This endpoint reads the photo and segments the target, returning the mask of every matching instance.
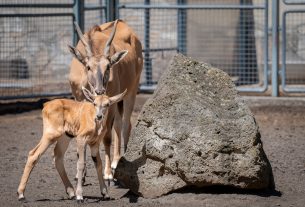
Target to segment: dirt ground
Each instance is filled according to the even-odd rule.
[[[245,191],[218,187],[199,189],[188,188],[156,199],[145,199],[129,193],[127,189],[123,189],[113,185],[109,186],[111,201],[101,201],[96,172],[88,152],[87,158],[88,176],[84,188],[85,201],[81,206],[177,206],[237,206],[305,206],[305,98],[283,99],[276,99],[252,97],[246,99],[259,124],[265,151],[271,163],[275,179],[276,191],[269,192]],[[52,161],[53,145],[42,157],[31,175],[25,194],[28,202],[22,203],[17,200],[16,192],[29,150],[33,148],[38,142],[42,133],[42,122],[40,109],[16,114],[9,114],[0,116],[0,186],[0,207],[21,206],[76,206],[76,201],[67,199],[63,186]],[[65,164],[68,175],[71,180],[75,177],[76,169],[76,158],[75,141],[72,141],[65,158]],[[135,111],[133,115],[134,121],[147,97],[141,94],[137,100]]]

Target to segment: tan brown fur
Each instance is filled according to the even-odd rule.
[[[41,139],[37,146],[29,152],[28,158],[18,189],[19,199],[24,199],[24,193],[28,179],[32,170],[39,159],[49,146],[56,142],[54,152],[56,168],[65,186],[66,191],[71,199],[76,196],[75,195],[74,189],[66,174],[63,163],[63,156],[68,146],[69,142],[68,138],[61,136],[66,133],[75,138],[77,142],[78,150],[80,153],[78,163],[78,180],[76,194],[78,200],[82,200],[82,176],[84,172],[84,150],[87,144],[91,149],[91,155],[97,159],[95,164],[100,184],[101,192],[103,196],[109,197],[102,175],[102,163],[99,154],[99,147],[106,129],[107,119],[109,106],[119,101],[121,101],[127,91],[113,97],[109,97],[105,95],[99,95],[91,94],[87,89],[83,89],[84,93],[87,91],[86,97],[93,103],[85,102],[79,102],[67,99],[57,99],[46,103],[42,111],[43,125],[43,134]]]
[[[96,71],[99,64],[103,75],[106,70],[105,66],[109,62],[109,58],[113,56],[117,53],[125,50],[129,53],[117,63],[112,66],[109,72],[109,80],[107,85],[106,94],[110,96],[121,92],[126,89],[129,91],[123,100],[122,110],[118,110],[116,105],[113,105],[109,110],[109,123],[114,123],[114,125],[111,124],[107,125],[107,131],[104,138],[106,145],[105,176],[108,179],[112,179],[112,175],[110,165],[110,150],[111,136],[113,136],[114,144],[114,155],[111,167],[115,168],[120,156],[121,136],[123,137],[125,151],[127,146],[131,127],[130,119],[133,109],[138,88],[139,81],[143,66],[142,47],[138,37],[132,29],[122,20],[118,20],[116,26],[116,31],[112,42],[109,49],[109,56],[107,57],[103,54],[106,43],[114,28],[115,22],[109,22],[99,26],[100,31],[96,26],[90,29],[84,36],[92,46],[92,50],[93,56],[85,63],[75,58],[73,58],[70,68],[69,80],[73,96],[74,96],[76,100],[81,101],[86,99],[81,91],[82,86],[89,88],[89,83],[92,79],[97,78]],[[86,52],[84,44],[80,41],[77,45],[76,49],[86,57]],[[111,133],[112,127],[114,128],[113,133]]]

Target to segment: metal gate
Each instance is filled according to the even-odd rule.
[[[279,11],[282,12],[281,20],[282,24],[282,31],[281,35],[282,39],[281,50],[282,61],[281,72],[282,87],[283,91],[288,93],[293,92],[305,92],[305,84],[304,86],[305,78],[305,1],[295,0],[283,0],[282,5],[281,5],[283,9]]]
[[[81,28],[86,31],[95,24],[99,24],[119,18],[123,19],[135,30],[142,42],[145,62],[139,88],[143,91],[153,91],[161,75],[167,67],[172,56],[179,52],[203,62],[206,62],[227,72],[232,78],[241,92],[263,93],[272,90],[272,95],[278,96],[281,89],[284,93],[299,92],[305,92],[305,73],[302,69],[305,43],[304,10],[299,8],[305,1],[293,0],[162,0],[55,0],[50,4],[40,0],[1,0],[0,8],[0,99],[10,99],[65,95],[70,93],[68,78],[69,67],[72,57],[69,53],[66,44],[76,44],[77,36],[73,27],[73,21],[77,21]],[[272,56],[268,56],[272,49]]]

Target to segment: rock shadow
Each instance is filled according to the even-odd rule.
[[[263,189],[257,190],[251,189],[244,189],[228,186],[224,186],[216,185],[214,186],[201,187],[191,186],[187,186],[185,187],[172,192],[169,194],[177,193],[184,194],[188,193],[199,194],[230,194],[249,195],[254,195],[262,197],[269,197],[273,196],[280,197],[283,195],[280,191],[270,188],[272,189]]]

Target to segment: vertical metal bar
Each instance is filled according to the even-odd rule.
[[[269,53],[269,34],[268,36],[269,30],[269,14],[268,16],[269,8],[269,0],[265,0],[265,4],[264,19],[264,68],[263,85],[263,91],[266,91],[268,88],[268,71],[269,65],[268,67]]]
[[[277,0],[272,0],[272,96],[276,97],[279,96],[279,84],[278,78],[279,58],[279,1]]]
[[[100,12],[100,22],[103,22],[103,17],[104,9],[101,9]],[[102,6],[103,6],[103,1],[105,0],[99,0],[99,5]]]
[[[152,79],[152,65],[150,55],[150,50],[149,52],[150,46],[150,9],[145,9],[144,12],[145,12],[144,17],[144,45],[145,49],[144,56],[145,76],[146,80],[146,85],[150,86],[153,84]],[[145,5],[149,5],[150,4],[150,0],[145,0]]]
[[[254,20],[253,9],[240,9],[239,22],[239,31],[240,35],[237,41],[238,47],[238,73],[239,79],[235,85],[249,85],[257,82],[258,78],[257,70],[256,49],[255,45],[254,26]],[[246,0],[240,0],[240,5],[247,5],[252,4],[252,1]]]
[[[236,83],[237,86],[243,85],[245,81],[246,71],[246,62],[247,60],[246,55],[247,51],[246,46],[247,48],[246,42],[247,36],[247,32],[246,17],[247,19],[245,11],[242,9],[240,9],[239,12],[239,21],[238,31],[239,36],[237,36],[238,54],[238,70],[237,72],[238,80]],[[244,0],[240,0],[240,5],[243,5],[245,3]]]
[[[268,36],[269,30],[269,14],[268,16],[269,9],[269,5],[268,0],[265,0],[265,4],[264,19],[264,55],[264,69],[263,76],[263,91],[266,91],[268,88],[268,69],[269,51],[269,34]]]
[[[281,71],[282,87],[283,91],[286,91],[286,42],[287,44],[286,35],[286,12],[284,12],[282,19],[282,37],[282,64]]]
[[[178,52],[183,54],[186,55],[187,53],[186,43],[187,31],[186,27],[187,15],[187,11],[184,9],[178,9],[177,18],[177,40]],[[177,0],[177,4],[179,5],[183,5],[187,4],[187,0]]]
[[[119,11],[120,0],[114,0],[116,1],[115,10],[115,18],[118,19],[120,18],[120,9]]]
[[[73,9],[74,14],[75,18],[75,20],[78,24],[79,25],[81,30],[84,31],[84,0],[75,0],[75,3]],[[74,28],[73,41],[73,42],[75,46],[79,40],[79,39],[75,30]]]
[[[116,14],[118,6],[118,1],[116,0],[106,0],[106,18],[107,22],[115,21],[117,17],[117,14]]]

